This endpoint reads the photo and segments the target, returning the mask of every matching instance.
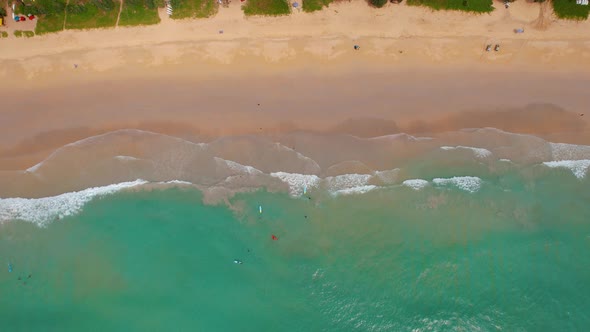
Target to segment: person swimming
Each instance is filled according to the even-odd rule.
[[[238,259],[234,259],[233,263],[234,262],[236,264],[243,264],[243,262],[242,261]]]

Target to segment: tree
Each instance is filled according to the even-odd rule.
[[[93,0],[94,4],[100,9],[106,12],[113,10],[115,7],[114,1],[112,0]]]
[[[389,0],[369,0],[369,3],[373,6],[379,8],[383,7],[387,2]]]
[[[5,8],[1,7],[0,8],[0,17],[6,17],[7,15]]]

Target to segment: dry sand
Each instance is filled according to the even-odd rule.
[[[559,141],[590,144],[587,109],[590,78],[590,22],[556,21],[549,6],[516,1],[507,11],[498,1],[494,13],[479,15],[456,12],[439,12],[403,5],[388,5],[383,9],[373,9],[361,1],[337,3],[318,13],[307,14],[296,12],[286,18],[244,17],[235,0],[229,8],[221,8],[215,18],[174,22],[167,19],[155,26],[86,31],[69,31],[28,39],[0,39],[0,78],[4,83],[0,92],[0,170],[24,169],[37,163],[59,146],[91,135],[118,128],[141,128],[180,136],[194,140],[209,140],[216,136],[249,133],[269,134],[299,129],[351,133],[361,137],[404,131],[416,133],[486,126],[539,135]],[[485,44],[501,44],[501,52],[484,52]],[[525,28],[525,34],[514,34],[515,28]],[[353,48],[354,43],[362,47],[357,52]]]

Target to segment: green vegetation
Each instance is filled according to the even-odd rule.
[[[324,7],[327,7],[330,3],[334,1],[335,0],[303,0],[302,9],[306,12],[312,12],[320,10]]]
[[[7,0],[0,0],[0,18],[6,17],[7,15],[6,9],[8,5],[7,4]]]
[[[113,0],[71,0],[67,6],[66,29],[88,29],[110,27],[114,27],[116,23],[119,6],[120,3]]]
[[[263,15],[270,16],[287,15],[291,13],[291,9],[287,0],[248,0],[244,6],[242,7],[244,11],[245,15]]]
[[[59,31],[63,29],[63,25],[65,13],[66,0],[24,0],[18,2],[17,13],[28,14],[32,14],[37,16],[38,20],[35,31],[36,35]]]
[[[580,5],[576,4],[576,0],[553,0],[553,5],[554,11],[557,17],[563,19],[580,20],[584,20],[588,18],[590,10],[590,6]]]
[[[15,30],[14,33],[15,37],[20,37],[18,38],[25,37],[29,38],[35,36],[35,33],[32,31],[27,31]],[[8,36],[6,33],[6,37]]]
[[[408,5],[420,6],[424,6],[429,7],[435,10],[459,10],[471,12],[482,13],[487,13],[493,11],[492,0],[407,0]]]
[[[384,6],[388,1],[389,0],[369,0],[370,5],[374,6],[375,7],[380,8]]]
[[[1,31],[0,33],[0,37],[3,38],[7,38],[8,36],[8,32],[4,31]]]
[[[158,3],[154,0],[124,0],[123,7],[120,15],[119,26],[148,25],[160,23],[160,19],[158,15],[157,7]]]
[[[216,0],[170,0],[173,10],[172,19],[199,18],[204,18],[209,17],[213,15],[217,12],[218,5]]]

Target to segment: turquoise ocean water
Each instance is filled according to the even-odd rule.
[[[528,165],[501,168],[505,161],[474,162],[440,161],[434,164],[424,156],[404,165],[409,178],[421,178],[429,183],[418,189],[399,183],[373,188],[364,193],[334,194],[319,185],[296,195],[263,189],[231,196],[226,203],[204,204],[202,191],[190,185],[120,191],[91,199],[75,213],[59,217],[40,228],[23,214],[0,225],[0,322],[2,331],[585,331],[590,324],[590,182],[586,176],[575,177],[570,169]],[[448,178],[459,176],[478,176],[478,186],[434,181],[435,177]],[[17,203],[3,199],[1,216],[14,215]],[[38,202],[26,208],[50,209]]]

